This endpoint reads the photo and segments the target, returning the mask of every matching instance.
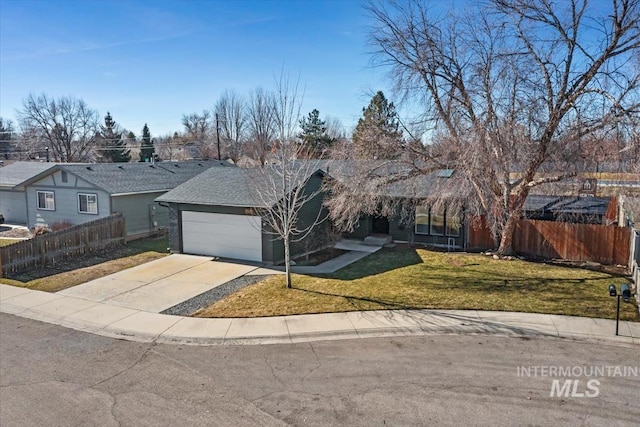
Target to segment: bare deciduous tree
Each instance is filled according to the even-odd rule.
[[[15,138],[14,134],[14,130],[12,121],[4,118],[0,117],[0,156],[4,159],[9,159],[9,155],[14,149],[13,145],[13,141]]]
[[[633,62],[640,54],[639,0],[612,0],[610,10],[590,9],[586,0],[571,0],[555,3],[544,0],[497,0],[471,7],[462,14],[452,11],[440,17],[419,0],[371,3],[367,8],[375,23],[370,39],[379,65],[387,67],[398,89],[409,99],[421,103],[423,121],[433,144],[411,144],[404,156],[422,160],[412,174],[431,173],[434,168],[455,168],[466,180],[458,195],[471,195],[464,203],[471,212],[486,214],[501,254],[512,254],[512,236],[526,198],[533,188],[574,176],[591,162],[582,147],[582,139],[596,130],[608,129],[638,113],[640,73]]]
[[[246,139],[246,135],[248,128],[247,107],[244,98],[233,91],[225,91],[217,102],[215,107],[215,111],[218,117],[220,136],[224,144],[227,155],[235,164],[243,153],[243,146]]]
[[[249,149],[254,158],[264,165],[273,144],[276,130],[275,117],[275,97],[273,93],[266,91],[259,87],[250,94],[247,112],[249,133]]]
[[[298,92],[298,82],[292,83],[287,75],[282,74],[276,81],[276,87],[273,99],[272,110],[274,121],[273,137],[277,140],[277,148],[272,152],[269,161],[260,168],[248,169],[249,184],[255,195],[258,211],[268,231],[284,243],[286,280],[287,288],[291,288],[291,244],[303,240],[324,220],[322,216],[323,210],[319,208],[316,218],[310,221],[304,221],[301,214],[311,203],[321,208],[321,184],[314,187],[306,185],[308,181],[320,167],[318,161],[299,161],[303,147],[296,139],[302,101],[302,97]]]
[[[347,133],[343,124],[339,118],[330,116],[325,117],[326,133],[333,141],[338,143],[342,142],[347,139]]]
[[[46,144],[54,160],[64,162],[80,162],[90,160],[99,129],[99,116],[97,111],[89,108],[83,100],[70,97],[51,98],[44,93],[36,97],[31,94],[24,100],[22,110],[18,111],[18,115],[23,133],[34,136],[41,144]]]
[[[216,151],[212,143],[212,136],[215,129],[211,119],[211,113],[205,109],[202,114],[194,113],[182,116],[182,124],[184,127],[184,134],[183,138],[185,143],[194,146],[200,158],[206,160],[217,157]]]

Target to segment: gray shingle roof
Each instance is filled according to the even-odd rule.
[[[397,161],[377,161],[343,160],[341,161],[328,161],[324,166],[329,176],[350,186],[371,184],[368,188],[362,188],[362,191],[374,193],[382,196],[396,198],[423,199],[433,196],[436,191],[442,194],[449,194],[452,198],[459,194],[463,178],[462,174],[457,173],[452,169],[434,169],[431,173],[425,165],[415,165]]]
[[[33,177],[55,166],[55,163],[19,161],[6,166],[0,167],[0,187],[7,187],[11,188],[19,185]]]
[[[229,163],[218,161],[196,161],[192,162],[159,162],[154,164],[146,163],[109,163],[87,164],[58,164],[60,169],[75,175],[104,190],[111,194],[120,194],[162,191],[166,191],[176,187],[213,166],[217,169],[226,169]]]
[[[279,176],[268,168],[257,168],[253,169],[239,168],[211,168],[156,199],[155,201],[191,204],[240,207],[264,207],[271,206],[277,202],[277,198],[282,192],[282,187],[278,188]],[[319,170],[312,167],[308,167],[309,176],[300,177],[303,182],[311,175]],[[255,189],[263,185],[262,198]]]

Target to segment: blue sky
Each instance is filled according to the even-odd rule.
[[[103,117],[108,110],[120,125],[139,134],[145,122],[154,136],[182,130],[181,115],[211,109],[224,89],[233,89],[244,95],[259,85],[267,89],[273,88],[274,77],[282,70],[300,78],[305,90],[303,115],[317,107],[323,117],[327,115],[339,118],[348,130],[352,127],[376,90],[382,90],[391,97],[383,70],[371,68],[366,39],[368,20],[360,1],[144,1],[26,1],[0,0],[0,116],[16,121],[16,113],[29,93],[82,98]]]

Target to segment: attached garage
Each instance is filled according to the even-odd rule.
[[[183,253],[204,255],[263,262],[262,247],[261,217],[256,216],[238,215],[189,211],[182,211],[182,237]]]
[[[168,208],[169,244],[171,252],[211,256],[271,264],[281,263],[285,258],[283,241],[274,233],[269,223],[258,215],[261,209],[270,208],[278,202],[273,196],[271,201],[258,197],[255,190],[256,180],[249,179],[250,170],[230,167],[228,168],[211,168],[156,199],[159,204]],[[314,225],[322,207],[322,197],[315,197],[312,202],[308,202],[299,213],[297,226],[301,229]],[[301,255],[313,247],[315,235],[310,234],[305,241],[291,242],[291,256]],[[309,174],[305,186],[311,191],[321,188],[323,172],[319,170]]]

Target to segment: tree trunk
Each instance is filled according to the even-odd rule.
[[[516,254],[513,247],[513,237],[517,223],[519,215],[510,215],[503,229],[498,250],[498,254],[505,256],[511,256]]]
[[[289,241],[287,237],[285,240],[284,238],[285,260],[286,281],[286,285],[289,290],[292,287],[291,280],[291,265]]]

